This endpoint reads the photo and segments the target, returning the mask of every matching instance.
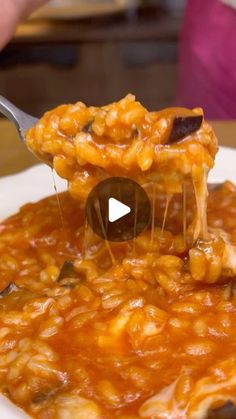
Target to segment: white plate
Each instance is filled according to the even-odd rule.
[[[137,4],[137,0],[89,0],[53,0],[47,4],[39,9],[30,16],[31,19],[39,19],[62,20],[74,20],[78,19],[98,16],[109,15],[120,13],[125,11],[131,7],[135,7]]]
[[[43,198],[55,193],[52,171],[49,167],[43,164],[40,164],[22,172],[13,175],[0,178],[0,220],[1,220],[14,213],[23,205],[28,202],[35,202]],[[58,193],[66,189],[67,185],[66,181],[58,177],[54,171],[54,177]]]
[[[0,200],[1,204],[0,209],[0,220],[16,212],[20,206],[28,202],[34,202],[54,193],[55,194],[51,169],[44,165],[37,165],[25,171],[15,175],[0,178]],[[226,180],[230,180],[236,183],[236,149],[221,147],[216,159],[216,163],[215,167],[211,172],[209,178],[209,182],[222,182]],[[0,395],[0,418],[15,419],[19,419],[26,418],[26,415],[20,410],[13,405],[4,397]],[[56,185],[59,192],[65,190],[67,185],[65,182],[56,175],[55,176]]]

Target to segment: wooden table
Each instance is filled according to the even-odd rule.
[[[147,7],[138,9],[136,14],[123,13],[116,15],[83,19],[67,20],[30,20],[20,25],[10,45],[48,44],[59,44],[63,43],[68,44],[90,42],[111,42],[134,41],[146,41],[150,40],[155,41],[176,41],[178,38],[182,20],[181,16],[175,16],[158,7],[147,6]]]
[[[0,145],[0,176],[2,176],[18,172],[37,163],[37,159],[27,150],[25,145],[21,143],[17,135],[15,127],[8,121],[4,119],[0,119]],[[219,121],[215,122],[212,122],[219,140],[220,145],[235,147],[236,145],[236,121],[224,122]]]

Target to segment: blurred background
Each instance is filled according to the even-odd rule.
[[[0,52],[0,93],[25,111],[39,117],[46,111],[62,103],[72,103],[80,100],[89,105],[102,105],[119,99],[131,91],[149,110],[157,110],[168,106],[203,107],[207,119],[211,121],[221,144],[235,147],[236,117],[236,56],[235,52],[236,22],[236,0],[51,0],[18,26],[15,34],[8,45]],[[0,160],[0,176],[18,171],[38,162],[18,139],[14,126],[0,116],[1,147]],[[5,22],[0,0],[0,30]],[[40,0],[21,0],[29,5],[39,3]]]
[[[176,104],[178,44],[184,9],[184,0],[52,0],[19,26],[15,35],[11,42],[0,54],[0,92],[23,109],[36,116],[59,104],[81,100],[88,104],[101,105],[118,99],[131,92],[150,109],[154,110]]]

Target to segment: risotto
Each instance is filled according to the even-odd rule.
[[[130,95],[117,103],[100,108],[88,107],[79,102],[75,105],[64,105],[46,114],[28,134],[27,141],[29,148],[42,159],[51,164],[60,175],[68,180],[68,192],[47,198],[37,203],[24,205],[20,212],[0,224],[0,383],[2,393],[27,412],[31,417],[43,419],[135,419],[139,418],[160,419],[236,418],[236,336],[234,328],[236,320],[236,293],[234,284],[236,232],[236,187],[230,182],[211,186],[207,192],[207,175],[214,162],[217,146],[216,138],[210,126],[204,121],[202,111],[176,108],[150,113]],[[150,227],[135,239],[121,243],[108,243],[91,232],[85,219],[85,199],[93,186],[101,180],[114,175],[124,175],[136,180],[146,189],[152,204],[152,218]]]

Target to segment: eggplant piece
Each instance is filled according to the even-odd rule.
[[[133,138],[138,138],[140,134],[140,132],[138,128],[137,128],[135,124],[133,127]]]
[[[77,285],[80,280],[80,278],[78,278],[78,274],[75,272],[74,268],[73,263],[69,261],[65,261],[63,265],[62,266],[60,273],[57,279],[57,281],[60,285],[60,286],[68,288],[73,288]]]
[[[18,291],[19,289],[15,283],[12,282],[10,283],[1,291],[0,292],[0,297],[4,297],[15,291]]]
[[[72,262],[70,261],[65,261],[62,266],[58,277],[57,280],[57,282],[60,282],[65,279],[70,278],[74,278],[75,276],[74,267]]]
[[[232,401],[228,401],[222,406],[217,408],[211,409],[208,412],[206,419],[236,419],[236,406]]]
[[[87,122],[82,129],[82,131],[86,133],[90,133],[91,135],[92,129],[92,125],[94,120],[91,120]]]
[[[50,397],[54,395],[53,393],[52,395],[49,393],[44,392],[46,393],[41,392],[43,393],[39,393],[35,395],[32,399],[32,403],[35,404],[40,404],[50,399]]]
[[[224,183],[208,183],[207,185],[208,191],[216,191],[223,187]]]
[[[32,402],[34,404],[41,404],[48,401],[49,400],[53,397],[54,397],[57,392],[62,388],[62,385],[58,385],[60,386],[55,386],[55,388],[45,388],[33,395]]]
[[[203,116],[202,115],[196,116],[180,117],[176,117],[173,122],[172,128],[167,144],[175,143],[176,142],[183,139],[189,135],[197,131],[201,126],[203,120]]]

